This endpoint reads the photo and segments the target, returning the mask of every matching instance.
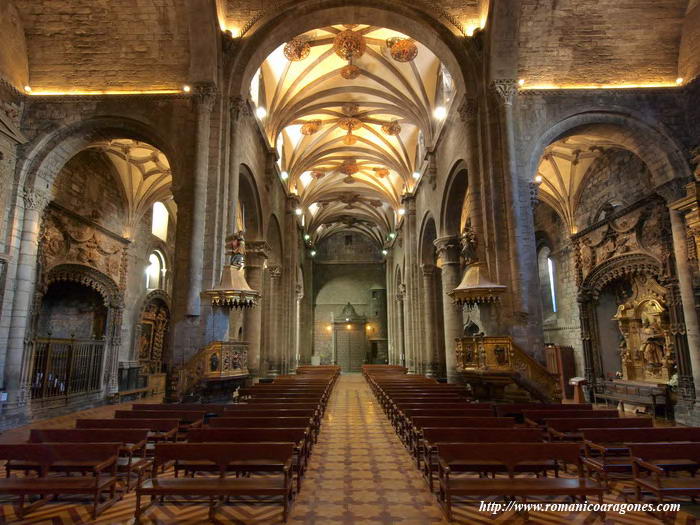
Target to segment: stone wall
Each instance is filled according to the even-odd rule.
[[[117,2],[106,0],[17,0],[17,5],[26,34],[29,59],[31,65],[29,83],[35,91],[56,91],[152,89],[180,89],[188,80],[189,58],[189,29],[184,2],[176,0],[128,0]]]

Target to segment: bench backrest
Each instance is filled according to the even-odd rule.
[[[649,428],[653,427],[653,418],[634,417],[636,418],[605,418],[601,419],[585,418],[567,418],[545,419],[544,422],[545,426],[560,432],[574,432],[586,428],[641,428],[645,427]]]
[[[305,417],[310,418],[314,416],[316,412],[316,409],[265,409],[250,408],[246,409],[234,409],[225,411],[221,417],[235,417],[239,416],[250,417],[269,417],[273,418],[280,417]]]
[[[586,428],[582,430],[584,439],[590,442],[599,444],[606,443],[616,443],[635,442],[639,443],[650,442],[675,441],[693,441],[700,442],[700,427],[669,427],[667,428],[634,428],[614,429],[610,428],[598,429]]]
[[[406,409],[402,410],[404,416],[411,418],[418,417],[493,417],[493,411],[489,409],[479,409],[475,410],[463,409],[452,409],[432,408],[430,409]]]
[[[604,410],[527,410],[523,411],[523,416],[532,421],[541,422],[545,419],[564,418],[573,418],[577,417],[586,418],[619,418],[619,413],[616,409]]]
[[[449,444],[439,443],[437,447],[438,457],[448,463],[472,463],[477,464],[484,461],[497,462],[505,466],[511,475],[519,464],[530,462],[556,460],[580,466],[581,461],[580,456],[581,445],[574,443],[499,443]]]
[[[227,415],[226,417],[222,417],[212,418],[207,425],[212,428],[306,428],[310,423],[310,418],[306,417],[263,417],[231,416]]]
[[[525,410],[592,410],[593,408],[591,404],[573,404],[551,403],[512,403],[508,404],[494,404],[497,414],[502,415],[520,414]]]
[[[113,429],[145,429],[156,432],[170,432],[178,429],[180,421],[177,419],[154,419],[144,418],[138,419],[135,418],[131,419],[80,419],[76,420],[76,428],[81,429],[91,428],[96,429],[106,428]]]
[[[38,464],[42,476],[47,475],[48,471],[53,464],[68,462],[82,462],[96,465],[114,460],[118,457],[121,443],[95,443],[88,447],[82,444],[68,443],[53,443],[49,444],[37,443],[15,444],[0,444],[0,460],[6,460],[24,461]]]
[[[265,404],[300,404],[313,404],[316,406],[320,406],[320,399],[312,398],[294,398],[279,396],[281,397],[258,397],[254,396],[244,400],[243,404],[256,404],[260,403]]]
[[[263,410],[274,410],[278,409],[291,410],[318,410],[318,404],[312,403],[264,403],[239,403],[232,405],[227,405],[223,413],[260,409]]]
[[[511,428],[435,428],[425,427],[423,430],[423,438],[429,443],[472,443],[477,442],[481,443],[496,442],[514,443],[521,442],[543,442],[543,434],[540,429],[526,428],[513,429]]]
[[[209,404],[187,403],[170,404],[164,403],[155,403],[151,404],[145,403],[136,403],[131,406],[131,411],[195,411],[209,413],[219,413],[224,411],[227,407],[233,405],[219,404]]]
[[[302,441],[306,438],[307,432],[305,428],[206,428],[204,429],[193,429],[187,436],[187,442],[245,442],[249,443],[260,442],[291,442],[298,443]]]
[[[135,410],[116,410],[114,416],[118,419],[142,419],[146,418],[161,419],[178,419],[179,421],[187,423],[202,420],[205,416],[207,412],[201,411],[173,410],[162,411],[152,410],[139,411]]]
[[[29,443],[107,443],[136,444],[142,443],[147,440],[148,430],[144,429],[32,429],[30,432]]]
[[[272,465],[282,466],[292,459],[295,445],[293,442],[283,443],[237,443],[234,447],[227,443],[156,443],[155,451],[154,470],[155,466],[175,460],[190,461],[208,461],[218,466],[223,473],[229,464],[241,461],[245,461],[248,467],[258,464],[267,466]]]
[[[625,443],[630,450],[630,455],[647,461],[677,459],[689,460],[700,463],[700,443]]]
[[[453,427],[494,428],[501,427],[505,428],[515,426],[515,421],[511,418],[483,417],[416,417],[412,419],[412,424],[418,428],[439,427]]]

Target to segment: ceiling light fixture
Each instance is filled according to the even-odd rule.
[[[413,179],[417,180],[421,177],[421,173],[417,171],[414,171],[412,175]]]
[[[24,88],[25,92],[30,93],[32,92],[32,88],[28,85],[25,85]]]
[[[184,84],[182,90],[183,88],[183,92],[188,93],[191,91],[191,86]]]
[[[683,84],[684,80],[684,78],[680,77],[679,76],[676,80],[676,84],[679,85]]]
[[[265,118],[267,115],[267,111],[263,106],[259,106],[261,107],[256,108],[255,113],[257,117],[261,120]]]
[[[382,253],[384,256],[388,255],[388,252],[385,248],[384,250],[383,248]]]
[[[398,214],[401,216],[405,215],[406,211],[405,208],[399,208],[398,210]]]
[[[281,179],[283,180],[287,180],[289,176],[288,172],[286,171],[282,171],[280,174]]]
[[[445,119],[447,115],[447,109],[443,106],[439,106],[437,107],[436,107],[433,114],[436,119],[441,120]]]
[[[539,184],[543,181],[543,177],[539,174],[535,176],[534,181],[535,183]]]
[[[393,240],[396,236],[397,235],[393,232],[390,232],[389,234],[389,238]]]
[[[297,216],[301,216],[303,212],[302,208],[297,208],[295,209],[295,213]]]
[[[311,257],[314,257],[316,255],[316,251],[315,250],[311,250],[310,253]]]
[[[308,240],[307,241],[310,239],[310,235],[307,233],[308,234],[304,234],[304,240]]]
[[[525,83],[525,79],[519,79],[518,82],[519,86],[523,86]]]

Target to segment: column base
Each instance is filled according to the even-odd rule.
[[[674,409],[674,418],[677,423],[689,426],[700,426],[700,403],[696,401],[695,403],[679,400]]]

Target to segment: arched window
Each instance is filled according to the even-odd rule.
[[[146,288],[150,290],[155,289],[163,288],[164,275],[166,270],[163,256],[160,252],[156,250],[149,255],[148,264],[146,268]]]
[[[543,315],[545,320],[555,315],[557,311],[556,288],[556,261],[551,255],[551,251],[549,247],[545,245],[538,250],[538,266],[540,282],[540,291],[543,309]]]
[[[158,201],[153,204],[152,215],[152,234],[164,241],[167,241],[169,214],[167,209],[163,203]]]

